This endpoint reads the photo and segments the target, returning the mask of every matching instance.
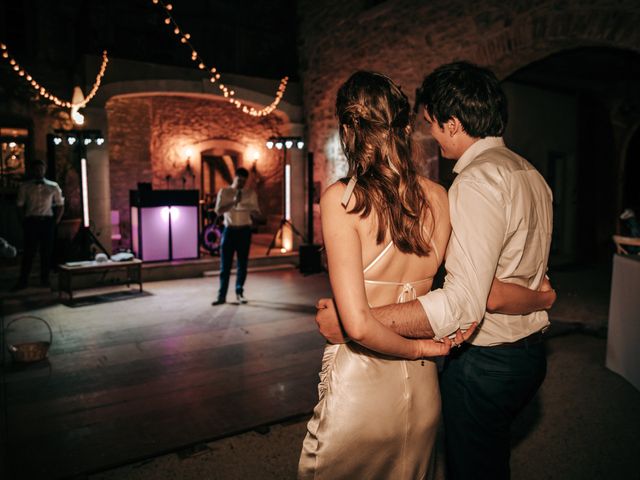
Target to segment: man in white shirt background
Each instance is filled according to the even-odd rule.
[[[15,291],[23,289],[27,287],[34,257],[39,246],[40,256],[40,281],[42,286],[49,286],[49,275],[51,264],[51,255],[53,250],[55,226],[60,222],[64,211],[64,200],[61,189],[57,183],[45,178],[46,164],[40,160],[35,160],[31,165],[31,178],[22,183],[18,190],[17,205],[23,219],[24,247],[19,281],[13,289]]]
[[[247,303],[244,293],[244,284],[246,279],[249,253],[251,242],[252,215],[260,214],[256,192],[250,188],[245,188],[249,175],[248,170],[240,166],[236,171],[233,181],[230,187],[220,189],[217,196],[215,208],[216,213],[224,216],[224,229],[221,240],[220,255],[221,259],[220,272],[220,284],[217,299],[211,304],[215,306],[226,303],[226,300],[234,254],[237,253],[237,269],[235,290],[237,301],[242,304]]]
[[[494,74],[487,70],[465,62],[457,62],[439,67],[424,80],[417,102],[424,104],[424,117],[444,157],[457,160],[453,171],[458,174],[449,191],[450,214],[452,233],[446,256],[447,275],[443,287],[411,302],[374,309],[376,318],[402,335],[417,338],[443,338],[478,321],[477,333],[464,346],[449,356],[440,381],[445,429],[448,479],[509,479],[510,426],[517,413],[533,398],[546,373],[546,358],[542,336],[549,323],[546,311],[539,311],[524,315],[509,315],[501,305],[486,305],[494,277],[537,290],[545,277],[552,233],[552,194],[542,176],[524,159],[508,149],[501,138],[507,123],[507,100]],[[316,318],[322,334],[333,343],[343,341],[332,301],[323,299],[318,302],[319,311]],[[549,308],[555,297],[553,293],[549,304],[540,308]]]

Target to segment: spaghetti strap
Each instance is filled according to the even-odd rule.
[[[375,265],[387,252],[391,247],[393,245],[393,241],[390,241],[386,246],[374,260],[373,260],[364,268],[363,273],[365,273]]]
[[[354,174],[350,179],[343,194],[341,201],[341,205],[345,208],[346,208],[352,195],[354,189],[357,182],[357,178]]]

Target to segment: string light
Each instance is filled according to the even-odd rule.
[[[50,101],[60,107],[73,109],[77,112],[80,108],[84,108],[98,92],[101,82],[106,70],[108,62],[108,56],[106,51],[103,52],[102,59],[102,63],[93,86],[88,94],[82,101],[74,103],[63,100],[51,93],[44,87],[40,84],[23,68],[17,62],[9,53],[8,48],[4,43],[0,43],[0,49],[2,52],[2,57],[9,60],[9,62],[15,72],[29,83],[33,90],[37,91],[42,97]]]
[[[169,3],[165,3],[161,0],[151,0],[153,4],[163,8],[165,16],[164,23],[168,26],[173,27],[173,33],[180,38],[180,43],[189,47],[191,51],[191,59],[201,71],[208,70],[211,84],[218,82],[219,88],[225,98],[229,98],[229,102],[234,105],[244,113],[254,116],[267,116],[275,110],[280,102],[286,89],[288,81],[288,77],[282,78],[276,92],[274,100],[270,104],[263,108],[259,109],[249,106],[234,98],[236,92],[228,88],[221,80],[221,76],[215,67],[208,67],[195,49],[190,41],[191,35],[185,32],[177,23],[171,13],[173,6]]]

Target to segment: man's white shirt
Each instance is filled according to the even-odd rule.
[[[215,210],[217,214],[224,213],[224,226],[249,226],[252,224],[251,213],[254,212],[259,213],[260,211],[258,204],[257,196],[255,191],[251,189],[241,189],[242,195],[240,202],[227,211],[221,212],[220,207],[223,205],[233,204],[238,189],[231,187],[221,189],[218,193],[216,201]]]
[[[61,189],[56,182],[46,179],[40,180],[29,180],[22,183],[19,188],[17,196],[17,206],[26,208],[24,213],[26,217],[39,216],[54,216],[53,207],[64,206],[64,200]]]
[[[513,342],[543,329],[549,324],[547,312],[541,311],[523,315],[506,315],[486,312],[486,303],[494,277],[507,282],[534,289],[539,287],[546,272],[552,233],[552,193],[541,174],[523,158],[505,147],[501,137],[487,137],[476,142],[460,157],[453,170],[458,174],[449,191],[450,213],[452,232],[446,255],[446,275],[444,287],[418,298],[426,312],[436,337],[441,338],[449,335],[459,328],[468,328],[473,321],[481,322],[478,330],[470,343],[481,347]]]

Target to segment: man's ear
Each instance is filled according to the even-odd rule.
[[[452,137],[456,134],[464,131],[463,127],[462,127],[461,123],[457,117],[452,117],[446,122],[445,127],[445,131]]]

